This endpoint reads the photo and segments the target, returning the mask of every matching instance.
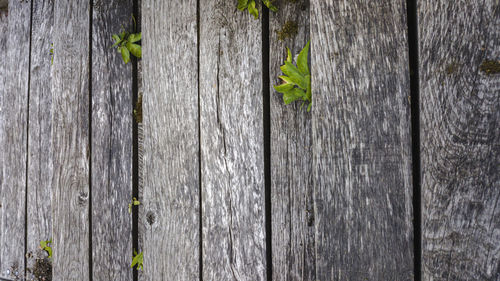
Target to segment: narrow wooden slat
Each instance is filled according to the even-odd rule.
[[[246,12],[236,10],[237,3],[233,1],[224,1],[202,0],[200,4],[200,93],[202,181],[203,280],[266,280],[264,204],[263,115],[262,57],[261,22]]]
[[[316,262],[317,280],[411,280],[413,272],[413,256],[412,199],[409,115],[409,82],[406,17],[405,2],[393,0],[373,1],[355,0],[349,1],[311,0],[311,55],[313,98],[313,164],[317,261]]]
[[[52,157],[52,117],[51,110],[52,104],[51,81],[51,72],[52,68],[50,48],[53,41],[52,37],[53,19],[53,1],[49,0],[33,1],[32,22],[32,40],[30,79],[29,118],[28,143],[28,156],[27,223],[27,252],[31,253],[33,257],[41,257],[39,250],[39,243],[43,240],[48,240],[52,238],[52,206],[51,202],[52,194],[52,176],[53,172]],[[33,268],[35,259],[30,257],[27,261],[28,268]]]
[[[53,167],[54,171],[52,183],[53,236],[53,280],[89,280],[89,164],[90,153],[89,140],[89,59],[89,0],[81,1],[58,1],[54,3],[54,26],[53,33],[55,53],[52,76],[52,119]]]
[[[197,11],[196,0],[180,1],[168,1],[152,0],[142,2],[143,56],[142,62],[144,83],[143,104],[144,146],[144,195],[139,219],[144,231],[141,235],[144,243],[144,273],[141,280],[195,280],[199,278],[199,167],[198,156],[199,152],[198,119],[197,56],[197,24],[196,17]]]
[[[112,1],[98,1],[94,3],[92,25],[92,143],[91,147],[92,195],[92,259],[93,265],[92,280],[132,280],[131,256],[132,252],[132,217],[128,210],[128,205],[132,199],[132,100],[132,63],[125,65],[120,54],[112,47],[112,34],[117,34],[122,31],[122,26],[128,31],[135,31],[131,17],[133,4],[131,0],[114,0]]]
[[[6,60],[7,56],[7,42],[8,20],[8,12],[5,8],[4,10],[0,10],[0,73],[0,84],[4,85],[6,77],[7,69],[7,64]],[[0,276],[4,276],[5,274],[4,270],[6,270],[2,263],[3,256],[0,253]],[[6,91],[2,88],[0,88],[0,109],[4,108],[3,107],[3,97]],[[4,201],[3,197],[3,193],[0,193],[0,215],[4,213],[3,205]],[[4,150],[0,150],[0,166],[3,169],[4,156],[5,152]],[[0,222],[0,241],[2,241],[3,231],[4,226],[2,219]],[[0,174],[0,192],[2,191],[1,187],[3,186],[4,176],[2,171]],[[0,143],[4,143],[4,134],[3,130],[0,130]],[[2,124],[4,123],[0,123],[0,128],[2,128]]]
[[[10,0],[8,8],[8,22],[6,46],[2,51],[7,50],[7,54],[2,58],[5,74],[3,83],[0,87],[1,102],[0,107],[0,145],[2,152],[2,174],[0,184],[0,206],[1,231],[0,238],[0,270],[2,276],[8,276],[7,269],[10,274],[18,272],[18,276],[24,275],[26,197],[25,199],[26,183],[27,139],[28,109],[28,88],[30,48],[29,42],[30,38],[30,27],[31,5],[30,1],[21,2],[14,0]]]
[[[423,1],[418,2],[420,73],[422,176],[422,250],[423,280],[500,280],[500,88],[500,5],[496,0],[476,1]]]
[[[301,110],[299,101],[293,105],[285,105],[281,94],[274,90],[273,85],[279,85],[281,81],[278,76],[283,75],[280,69],[286,58],[286,47],[290,48],[294,55],[299,53],[309,40],[309,0],[304,0],[293,2],[283,0],[279,2],[273,2],[280,7],[278,13],[270,13],[270,58],[271,104],[271,161],[272,227],[273,280],[315,280],[314,227],[312,171],[312,139],[311,114],[306,111],[307,104]]]

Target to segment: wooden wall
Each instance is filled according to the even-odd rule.
[[[38,247],[40,241],[53,239],[52,275],[54,280],[500,280],[500,31],[500,4],[495,0],[479,3],[463,1],[276,0],[277,13],[259,8],[259,19],[237,9],[237,1],[209,0],[162,1],[104,0],[10,0],[7,11],[0,9],[0,213],[0,277],[17,280],[37,265],[34,256],[43,254]],[[278,84],[287,46],[296,55],[309,40],[313,93],[311,113],[297,104],[285,105],[273,86]],[[136,14],[137,28],[142,29],[142,60],[124,64],[110,37],[123,27],[134,29],[130,14]],[[137,272],[130,267],[134,249],[144,253],[144,270]],[[288,21],[297,23],[296,35],[282,39],[278,33]],[[142,96],[142,124],[132,114],[138,94]],[[142,204],[128,212],[128,205],[135,195]]]

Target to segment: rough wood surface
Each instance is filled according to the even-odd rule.
[[[51,81],[51,71],[52,67],[50,50],[53,42],[52,36],[53,22],[53,1],[49,0],[33,1],[32,19],[30,85],[29,110],[28,151],[28,157],[27,220],[27,252],[32,254],[35,258],[39,253],[39,243],[43,240],[50,240],[52,236],[52,206],[51,202],[52,194],[52,175],[53,171],[52,158],[52,117],[51,110],[52,104]],[[30,257],[27,261],[28,268],[33,268],[35,259]]]
[[[52,183],[53,236],[53,280],[89,280],[89,233],[90,229],[89,220],[89,161],[90,157],[89,134],[89,27],[90,22],[89,13],[90,4],[88,0],[81,1],[56,1],[54,8],[54,28],[53,33],[55,53],[52,76],[52,119],[53,167],[54,171]]]
[[[0,271],[4,277],[17,272],[17,276],[24,276],[25,235],[26,177],[27,145],[29,61],[30,55],[30,27],[31,5],[29,1],[21,2],[13,0],[9,3],[6,47],[1,50],[7,50],[7,55],[2,58],[5,74],[3,83],[0,87],[1,102],[0,107],[0,142],[2,161],[0,181],[0,217],[1,221],[0,248]]]
[[[7,42],[8,20],[8,11],[2,10],[0,13],[0,85],[4,85],[6,77],[7,69]],[[3,181],[4,176],[3,172],[0,172],[0,214],[3,214],[4,210],[2,205],[4,200],[2,199],[4,196],[1,188],[3,185]],[[3,257],[0,251],[0,277],[6,275],[5,269],[7,270],[6,266],[4,267],[2,263]],[[0,109],[4,108],[3,107],[3,97],[5,94],[5,90],[2,86],[0,89]],[[4,150],[0,150],[0,168],[3,169],[3,165],[5,152]],[[4,228],[3,221],[0,221],[0,241],[2,241],[3,231]],[[4,145],[4,134],[3,130],[0,130],[0,143]],[[1,122],[0,124],[0,128],[4,128]],[[2,113],[1,112],[3,111],[0,111],[0,117]]]
[[[265,230],[264,213],[265,209],[263,133],[263,106],[261,22],[246,12],[237,11],[235,1],[222,1],[204,0],[200,2],[202,8],[200,18],[200,103],[202,178],[203,280],[266,280]]]
[[[110,47],[114,42],[110,37],[122,31],[122,25],[125,30],[133,32],[134,28],[131,16],[133,5],[132,0],[115,0],[111,1],[95,1],[93,7],[92,32],[92,110],[91,180],[92,192],[92,259],[93,265],[92,280],[132,280],[131,256],[132,252],[132,217],[128,210],[128,205],[132,200],[132,128],[133,124],[132,81],[132,63],[125,64],[116,49]]]
[[[500,3],[494,0],[478,1],[426,1],[418,1],[419,28],[421,125],[423,214],[422,233],[423,280],[500,280],[500,88],[500,28]],[[481,67],[487,61],[496,61],[497,72],[486,73]]]
[[[298,54],[306,44],[309,39],[309,0],[303,0],[292,3],[288,1],[273,2],[279,6],[279,11],[275,13],[270,12],[270,86],[271,100],[270,104],[271,112],[271,168],[272,244],[273,280],[315,280],[314,229],[312,170],[312,141],[311,114],[306,112],[306,106],[300,110],[300,103],[292,105],[285,105],[281,94],[276,92],[273,86],[281,83],[278,75],[283,75],[280,69],[286,58],[286,47],[290,48],[293,55]],[[284,28],[289,28],[296,25],[298,33],[287,38],[280,38]]]
[[[194,280],[199,278],[199,248],[200,244],[199,221],[199,156],[197,62],[197,0],[174,1],[150,0],[142,2],[143,52],[142,62],[144,83],[143,104],[144,147],[144,194],[140,223],[144,225],[143,239],[144,265],[143,280]]]
[[[351,1],[311,0],[311,54],[313,97],[313,168],[316,239],[316,280],[413,280],[413,266],[412,189],[411,178],[409,103],[409,83],[406,12],[405,2],[393,0],[373,1],[355,0]]]

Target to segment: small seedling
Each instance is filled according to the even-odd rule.
[[[52,256],[52,249],[51,247],[52,243],[52,239],[44,241],[42,241],[40,243],[40,248],[48,253],[48,258],[51,258]]]
[[[280,67],[280,68],[285,75],[279,77],[283,82],[282,84],[274,86],[276,91],[283,94],[283,99],[286,105],[297,100],[303,100],[301,107],[302,108],[304,104],[308,103],[307,112],[311,110],[312,103],[311,84],[311,78],[308,63],[308,54],[310,42],[309,41],[299,54],[296,60],[296,67],[292,62],[292,55],[290,49],[287,48],[288,55],[284,65]]]
[[[138,201],[136,197],[133,197],[132,201],[133,202],[128,204],[128,210],[130,214],[132,210],[132,206],[136,206],[140,205],[140,201]]]
[[[134,254],[131,266],[129,267],[133,268],[135,265],[137,269],[143,270],[143,252],[137,253],[135,249],[134,251]]]
[[[127,64],[130,60],[130,54],[131,54],[138,58],[142,58],[142,50],[141,45],[135,44],[137,42],[141,40],[141,33],[130,33],[123,31],[119,34],[113,34],[112,37],[115,43],[111,47],[117,47],[118,52],[121,53],[123,61]]]
[[[51,43],[51,48],[49,52],[50,52],[51,56],[51,65],[53,65],[54,56],[54,52],[53,43]]]
[[[242,11],[246,10],[247,9],[249,13],[255,17],[255,19],[258,19],[258,9],[256,8],[256,4],[255,0],[238,0],[238,9]],[[277,12],[278,8],[277,7],[273,5],[271,0],[262,0],[263,4],[273,12]]]

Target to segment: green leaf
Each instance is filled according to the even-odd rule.
[[[138,255],[134,249],[134,252],[135,256],[133,258],[132,263],[130,267],[132,268],[137,265],[137,269],[139,269],[143,270],[143,254],[141,251]]]
[[[248,0],[238,0],[238,9],[242,11],[246,9],[248,6]]]
[[[272,4],[270,0],[263,0],[264,5],[272,11],[275,12],[279,11],[278,10],[278,8]]]
[[[287,48],[287,57],[286,61],[292,63],[292,55],[290,50],[287,46],[286,50]]]
[[[142,50],[140,45],[136,44],[135,44],[128,42],[126,45],[126,47],[135,57],[140,58],[142,57]]]
[[[120,51],[121,49],[122,58],[126,65],[130,60],[130,54],[129,50],[125,47],[121,47]]]
[[[311,101],[312,96],[311,89],[311,77],[310,75],[306,75],[306,77],[305,77],[307,81],[307,87],[306,96],[308,101]]]
[[[130,34],[128,38],[128,41],[132,43],[136,42],[141,40],[142,35],[141,31],[140,33]]]
[[[294,84],[286,83],[283,84],[275,86],[274,87],[275,90],[280,93],[284,93],[283,94],[294,88]]]
[[[249,4],[248,5],[248,10],[250,14],[254,16],[255,19],[258,19],[258,8],[257,10],[255,0],[250,0]]]
[[[292,81],[289,77],[285,76],[279,76],[279,78],[283,80],[285,83],[289,84],[296,85],[296,83]]]
[[[120,34],[120,41],[124,40],[127,34],[125,31],[122,31]]]
[[[291,80],[301,88],[305,90],[307,86],[307,82],[300,71],[291,63],[287,61],[286,63],[285,61],[285,65],[281,66],[281,69],[284,74],[288,76],[290,80]]]
[[[312,106],[312,102],[310,103],[309,104],[307,110],[307,112],[310,112]]]
[[[285,104],[290,104],[290,103],[300,99],[304,96],[305,96],[305,94],[303,90],[297,88],[293,88],[293,89],[285,93],[283,97]]]
[[[119,42],[120,41],[120,37],[116,34],[114,34],[113,33],[112,38],[115,42]]]
[[[310,74],[308,64],[308,53],[309,49],[310,41],[308,41],[305,47],[302,49],[297,58],[297,66],[300,72],[305,75],[309,75]]]

